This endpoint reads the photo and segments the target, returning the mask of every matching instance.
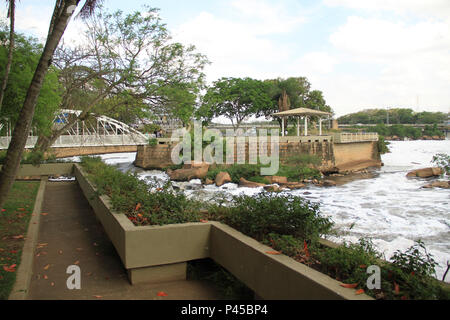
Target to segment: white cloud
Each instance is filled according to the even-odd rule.
[[[325,4],[333,7],[338,6],[342,6],[354,9],[360,9],[368,11],[391,11],[398,14],[402,14],[411,13],[420,16],[433,16],[448,19],[450,16],[450,1],[446,0],[324,0]]]
[[[250,0],[248,1],[233,1],[231,5],[233,18],[224,18],[208,12],[201,12],[195,17],[179,26],[174,32],[174,39],[183,43],[194,44],[200,52],[205,53],[213,64],[208,69],[208,77],[211,81],[223,76],[243,77],[247,76],[262,79],[272,77],[278,77],[280,72],[279,66],[285,64],[292,52],[287,43],[283,45],[276,41],[276,35],[290,32],[304,22],[303,18],[298,15],[287,11],[282,5],[270,5],[264,2]]]
[[[427,51],[444,51],[450,49],[450,29],[448,23],[427,21],[422,22],[412,25],[407,25],[402,22],[393,22],[385,20],[370,18],[364,18],[352,16],[347,19],[346,24],[338,28],[330,37],[331,43],[337,47],[354,55],[364,56],[365,58],[389,57],[409,55]]]

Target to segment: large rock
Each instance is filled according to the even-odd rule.
[[[336,182],[331,180],[324,180],[323,182],[323,186],[329,187],[332,186],[336,186]]]
[[[240,178],[239,182],[239,186],[242,187],[254,188],[263,187],[267,185],[255,182],[249,181],[243,178]]]
[[[284,190],[284,188],[282,188],[276,185],[266,185],[268,186],[264,186],[264,190],[268,191],[269,192],[280,192]]]
[[[426,178],[435,176],[439,176],[443,173],[441,168],[435,167],[431,167],[433,168],[426,168],[414,170],[408,173],[407,176],[408,177],[413,177]]]
[[[268,177],[264,177],[272,184],[283,184],[288,183],[288,181],[287,177],[275,176],[266,176]]]
[[[306,187],[306,185],[302,183],[298,182],[288,182],[286,183],[280,184],[280,187],[285,188],[292,189],[290,190],[300,189]]]
[[[221,186],[227,183],[232,182],[232,180],[228,172],[221,172],[217,174],[215,180],[216,185],[220,187]]]
[[[450,181],[436,181],[421,187],[424,188],[439,188],[450,189]]]
[[[185,165],[185,168],[172,171],[173,170],[168,170],[167,173],[169,176],[171,180],[178,181],[188,181],[194,179],[201,179],[203,180],[206,176],[208,172],[209,166],[210,165],[206,163],[202,163],[202,164],[189,165]]]

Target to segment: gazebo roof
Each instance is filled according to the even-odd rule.
[[[280,117],[297,116],[329,116],[333,114],[331,113],[325,112],[312,109],[304,108],[296,108],[298,109],[293,109],[286,111],[281,112],[272,114],[272,116]]]

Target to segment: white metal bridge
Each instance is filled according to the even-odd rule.
[[[127,125],[119,121],[103,115],[90,114],[89,120],[79,121],[56,140],[56,142],[51,146],[56,148],[75,147],[113,146],[125,146],[146,144],[148,140],[147,136]],[[12,128],[10,122],[6,120],[0,122],[0,131],[2,134],[0,137],[0,149],[7,149],[11,140]],[[54,126],[62,128],[67,123],[71,117],[77,117],[83,112],[79,110],[60,110],[56,116],[54,122]],[[35,130],[31,130],[30,134],[27,141],[26,148],[33,148],[37,141],[38,137],[33,134]]]

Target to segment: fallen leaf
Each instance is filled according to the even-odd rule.
[[[268,253],[266,254],[277,255],[281,255],[281,252],[275,251],[269,251],[265,253]]]
[[[45,275],[42,277],[46,280],[49,278],[47,277],[49,276]]]
[[[58,252],[61,256],[63,254],[63,250],[59,250]]]
[[[78,265],[80,262],[79,261],[75,261],[74,264],[74,265]]]
[[[364,289],[360,289],[356,291],[355,294],[358,295],[363,294],[364,293]]]
[[[0,211],[5,212],[6,212],[6,209],[3,209]]]
[[[104,297],[99,295],[94,295],[95,298],[100,299]]]
[[[15,250],[11,250],[10,252],[11,254],[15,254],[19,251]]]
[[[307,243],[308,242],[304,241],[304,250],[306,257],[309,257],[310,256],[308,248]]]
[[[201,219],[200,222],[204,223],[208,223],[208,220]]]
[[[48,270],[50,268],[50,264],[46,264],[48,265],[44,266],[44,270]]]
[[[11,238],[16,239],[22,239],[25,237],[22,235],[17,235],[19,236],[14,236]]]
[[[24,209],[26,208],[17,208],[17,210],[22,211],[26,210]]]
[[[344,287],[345,288],[352,288],[352,289],[357,287],[358,285],[358,283],[348,284],[341,283],[340,286]]]
[[[51,285],[52,287],[56,285],[55,284],[54,282],[51,282]]]
[[[9,272],[16,272],[15,268],[16,266],[16,264],[14,264],[8,267],[9,266],[3,266],[4,271]]]
[[[367,266],[363,264],[359,266],[360,268],[365,269],[367,268]]]
[[[135,208],[135,211],[138,211],[141,207],[142,206],[141,203],[138,203]]]
[[[158,291],[157,296],[162,297],[168,296],[169,295],[164,292],[159,292]]]
[[[41,213],[42,216],[47,216],[49,214],[47,213]]]

